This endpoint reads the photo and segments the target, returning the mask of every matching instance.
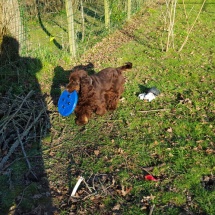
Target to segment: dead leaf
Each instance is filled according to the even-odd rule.
[[[215,150],[208,148],[207,147],[206,152],[207,154],[211,154],[215,153]]]
[[[121,206],[120,204],[116,204],[113,208],[113,210],[119,210]]]
[[[103,203],[99,205],[100,210],[101,209],[105,208],[105,205]]]
[[[173,130],[170,126],[167,130],[167,132],[172,133],[173,131]]]
[[[94,153],[97,157],[100,153],[100,151],[98,150],[94,150]]]
[[[55,156],[55,152],[54,151],[50,151],[49,155],[52,157]]]
[[[188,98],[187,97],[184,101],[184,103],[188,104],[192,104],[192,101]]]
[[[156,142],[155,140],[154,145],[158,145],[159,144],[157,140]]]
[[[131,192],[132,188],[133,187],[127,188],[125,188],[122,184],[122,188],[121,192],[123,196],[125,196]]]
[[[123,154],[124,152],[125,151],[121,148],[118,148],[118,152],[119,154]]]

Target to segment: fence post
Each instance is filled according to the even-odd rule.
[[[127,3],[127,19],[129,20],[131,16],[131,0],[128,0]]]
[[[73,9],[72,0],[66,0],[66,7],[67,17],[68,27],[69,41],[70,53],[71,53],[73,58],[76,58],[76,50],[75,37],[74,22],[74,18]]]
[[[105,25],[106,29],[109,29],[110,27],[110,7],[109,0],[104,0],[104,4],[105,16]]]
[[[84,11],[83,4],[83,0],[80,0],[81,11],[82,23],[82,41],[84,41],[85,33],[85,22]]]

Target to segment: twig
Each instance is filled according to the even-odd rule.
[[[11,155],[18,146],[19,144],[19,140],[16,140],[12,146],[11,147],[9,151],[5,157],[1,160],[0,165],[0,170],[2,170],[3,166],[7,161]],[[38,120],[44,111],[45,110],[41,110],[40,112],[34,121],[35,122],[32,122],[28,128],[23,132],[21,136],[20,135],[21,140],[26,136],[27,136],[29,132],[34,125]]]
[[[16,159],[15,160],[8,164],[7,163],[7,167],[6,165],[2,170],[3,172],[5,170],[16,162],[20,160],[25,159],[25,157],[21,157]],[[41,158],[41,154],[40,156],[39,153],[38,153],[36,154],[34,155],[36,156],[27,156],[27,158]],[[38,154],[39,156],[37,156]]]
[[[104,196],[107,196],[107,190],[103,184],[101,183],[100,179],[98,179],[99,183],[101,186],[102,190],[104,194]],[[102,191],[101,194],[102,196]]]
[[[22,107],[22,106],[29,96],[30,97],[33,93],[33,91],[31,90],[24,99],[21,104],[17,109],[15,113],[11,115],[7,121],[4,125],[2,129],[1,128],[0,132],[1,134],[7,125],[15,116],[20,110]]]
[[[18,130],[15,124],[14,120],[13,119],[13,124],[15,129],[17,133],[18,139],[22,149],[22,151],[28,165],[29,169],[31,169],[31,165],[28,159],[25,151],[24,146],[22,141]]]
[[[188,32],[187,36],[184,41],[181,47],[178,52],[181,52],[183,48],[187,42],[190,34],[199,16],[203,8],[206,1],[207,0],[204,0],[198,14],[197,15],[197,16],[193,24]]]
[[[91,193],[94,192],[92,190],[86,182],[85,179],[83,181],[86,186]]]
[[[154,203],[150,209],[149,215],[152,215],[153,211],[155,207],[155,205]]]
[[[139,111],[137,112],[144,113],[153,112],[166,111],[170,111],[172,109],[154,109],[152,110],[143,111]]]
[[[14,119],[13,121],[14,127],[17,133],[18,139],[21,146],[22,151],[25,159],[27,163],[29,170],[36,179],[37,179],[37,178],[33,171],[32,172],[32,168],[28,158],[25,151],[24,146],[24,145],[21,138],[18,130],[15,124]]]
[[[95,192],[93,193],[88,195],[83,198],[83,200],[87,200],[86,199],[97,194],[97,192]]]
[[[154,166],[144,167],[142,167],[140,168],[149,174],[152,174],[148,172],[151,171],[156,167],[161,167],[166,165],[166,163],[162,163],[162,164]]]
[[[106,119],[102,120],[104,119],[100,119],[101,121],[108,122],[123,122],[123,120],[109,119],[110,120]]]
[[[188,19],[187,12],[186,14],[186,9],[184,0],[182,0],[184,11],[186,19]]]

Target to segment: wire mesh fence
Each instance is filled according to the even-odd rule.
[[[19,44],[20,53],[29,56],[37,50],[40,49],[47,49],[54,52],[58,50],[69,52],[69,48],[68,23],[66,7],[66,2],[62,0],[6,0],[0,3],[0,9],[2,12],[0,16],[0,26],[1,34],[0,32],[1,44],[2,44],[4,34],[5,35],[10,36],[16,40]],[[128,19],[128,1],[122,0],[109,0],[110,29],[105,29],[105,15],[104,0],[69,0],[72,4],[74,16],[74,39],[77,52],[80,55],[112,30],[121,26],[124,21]],[[139,10],[144,2],[144,0],[131,0],[131,14],[132,14]]]

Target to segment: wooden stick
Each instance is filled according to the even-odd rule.
[[[13,124],[15,129],[17,133],[18,139],[21,146],[24,157],[25,158],[28,165],[29,169],[33,169],[31,167],[31,165],[27,157],[24,147],[24,145],[21,139],[20,134],[15,124],[14,120],[13,119]]]
[[[153,211],[155,207],[155,205],[154,203],[150,209],[149,215],[152,215]]]
[[[22,107],[24,103],[27,99],[29,97],[33,94],[33,91],[31,90],[24,99],[21,104],[17,109],[15,113],[11,115],[7,121],[4,125],[2,129],[1,128],[0,133],[2,133],[4,129],[5,129],[7,125],[15,116],[20,110]]]
[[[154,109],[154,110],[140,111],[137,112],[144,113],[153,112],[166,111],[170,111],[172,109]]]
[[[5,157],[4,156],[0,163],[0,171],[2,170],[3,166],[7,161],[11,155],[15,150],[18,146],[19,144],[19,140],[17,139],[11,147],[9,151]],[[41,110],[39,114],[34,121],[35,122],[32,122],[28,128],[23,132],[21,136],[20,135],[21,141],[26,135],[27,137],[27,135],[31,129],[33,127],[40,117],[45,110]]]

